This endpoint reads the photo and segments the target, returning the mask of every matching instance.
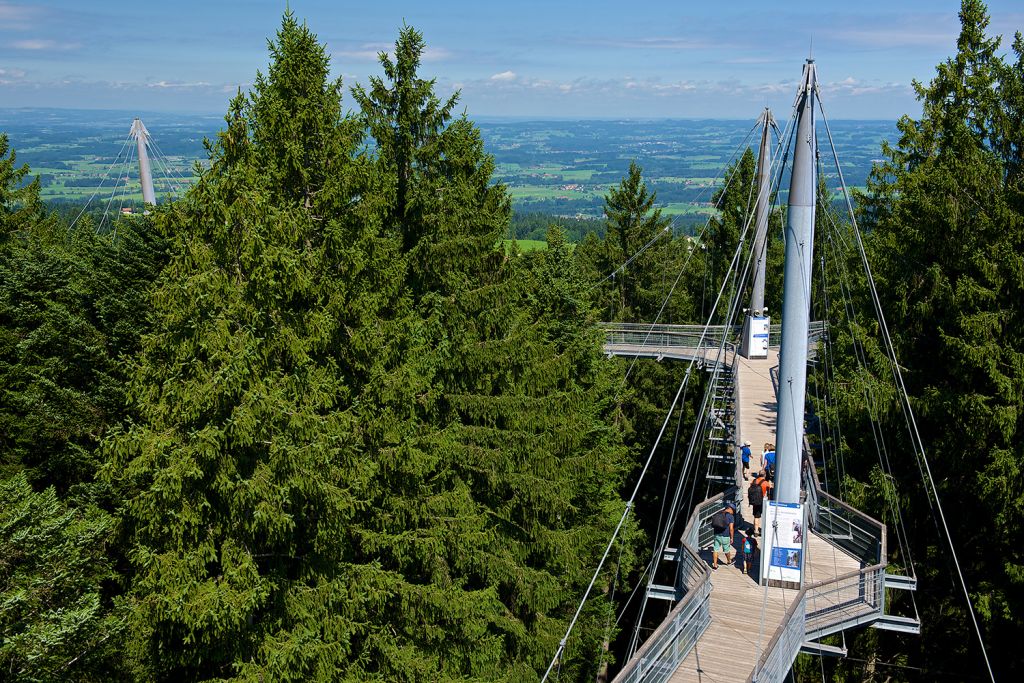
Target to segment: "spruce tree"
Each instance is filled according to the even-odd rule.
[[[557,304],[530,304],[530,276],[505,254],[501,241],[508,229],[509,199],[504,187],[490,184],[494,161],[485,154],[479,132],[464,116],[446,124],[454,99],[441,103],[431,83],[417,76],[423,45],[420,34],[407,26],[396,44],[394,63],[382,55],[385,78],[355,93],[376,146],[388,226],[401,239],[408,263],[408,284],[416,305],[407,354],[410,381],[403,394],[383,398],[382,410],[395,424],[377,453],[380,491],[360,532],[362,552],[402,579],[382,615],[384,622],[359,675],[375,674],[391,680],[473,678],[531,681],[545,668],[593,570],[620,506],[616,490],[625,472],[620,437],[612,422],[615,406],[597,338],[587,326],[588,314],[581,308],[564,335],[553,329],[570,321],[549,319]],[[570,668],[595,669],[600,659],[600,608],[592,607],[574,638]]]
[[[0,648],[0,670],[6,680],[33,681],[108,681],[124,676],[118,650],[124,622],[110,612],[103,584],[115,579],[109,548],[113,525],[111,516],[93,506],[73,509],[60,500],[53,486],[36,493],[23,472],[0,481],[0,580],[0,628],[4,635]]]
[[[678,287],[668,307],[663,311],[660,306],[670,292],[679,264],[674,257],[680,246],[674,243],[669,219],[662,216],[660,208],[656,208],[657,195],[649,191],[642,177],[642,168],[632,161],[628,173],[616,187],[611,188],[605,198],[606,231],[603,240],[593,238],[584,242],[578,257],[592,272],[595,282],[604,279],[598,292],[606,321],[653,322],[658,313],[662,314],[661,322],[680,321],[688,314],[684,290]]]
[[[17,157],[15,152],[10,149],[7,133],[0,133],[0,246],[10,240],[14,233],[28,228],[42,220],[44,213],[39,195],[40,185],[38,177],[27,184],[23,182],[30,172],[28,165],[17,166]]]
[[[751,149],[747,148],[741,157],[723,174],[730,179],[728,184],[716,191],[712,201],[719,209],[718,214],[710,219],[702,248],[704,274],[701,319],[703,323],[714,312],[716,322],[723,323],[731,299],[744,284],[740,281],[753,240],[754,234],[753,216],[757,198],[756,175],[756,158]],[[743,253],[733,266],[734,256],[745,228]],[[724,293],[716,309],[712,309],[719,291]],[[766,285],[766,300],[769,289]],[[753,279],[748,273],[748,281]]]
[[[372,564],[353,561],[350,524],[365,502],[362,492],[373,475],[372,463],[360,454],[361,427],[354,405],[383,354],[380,343],[398,287],[386,241],[378,241],[373,222],[360,220],[354,204],[365,176],[351,159],[359,138],[341,114],[340,85],[328,79],[329,59],[310,31],[287,13],[271,49],[273,63],[267,75],[258,77],[252,93],[233,99],[224,130],[210,146],[210,166],[184,200],[158,220],[173,240],[172,257],[152,297],[155,330],[146,337],[129,386],[139,418],[107,444],[107,476],[125,498],[123,532],[130,541],[132,563],[130,652],[143,679],[178,680],[240,677],[279,680],[330,680],[344,671],[366,631],[366,606],[388,580]]]
[[[1023,628],[1017,605],[1024,599],[1024,557],[1018,544],[1024,500],[1020,491],[1024,402],[1024,347],[1020,342],[1024,321],[1021,254],[1024,250],[1024,216],[1021,212],[1017,143],[1011,137],[1019,112],[1019,68],[1005,63],[999,55],[999,39],[987,36],[988,15],[981,1],[963,0],[957,54],[939,65],[931,82],[914,84],[923,107],[920,119],[901,118],[899,143],[885,149],[887,160],[873,171],[862,213],[874,274],[943,505],[997,678],[1010,673],[999,653],[1013,647],[1013,635]],[[938,536],[933,507],[918,504],[903,508],[926,601],[917,601],[922,610],[921,664],[929,669],[976,673],[981,663],[944,537]],[[857,391],[867,383],[878,409],[894,409],[890,389],[868,377],[854,375],[841,378]],[[896,477],[908,483],[918,479],[919,469],[912,460],[897,458]],[[892,413],[881,418],[902,427],[903,417]],[[862,473],[871,466],[862,460],[856,467]],[[849,435],[869,443],[871,435]],[[916,501],[928,493],[914,488]]]

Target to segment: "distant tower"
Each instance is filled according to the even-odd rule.
[[[756,222],[754,248],[755,267],[750,310],[753,315],[760,316],[764,314],[765,279],[766,263],[766,239],[768,227],[771,172],[770,127],[775,127],[775,121],[769,108],[766,107],[761,116],[762,132],[757,169],[757,180],[758,190],[756,208]]]
[[[769,108],[765,108],[759,120],[762,126],[762,131],[756,177],[758,190],[756,205],[755,237],[753,249],[754,265],[754,275],[750,308],[745,316],[740,353],[748,359],[768,357],[770,319],[764,306],[766,258],[766,240],[770,210],[769,205],[770,186],[772,171],[771,166],[770,129],[776,125]]]
[[[142,188],[144,204],[155,205],[156,201],[150,163],[147,152],[147,146],[150,135],[140,118],[136,117],[130,130],[130,136],[136,140],[139,164],[140,180]]]

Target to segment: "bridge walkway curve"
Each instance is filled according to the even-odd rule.
[[[810,518],[805,550],[803,588],[759,585],[760,555],[756,556],[752,576],[720,561],[718,570],[711,569],[709,520],[727,498],[738,502],[737,527],[750,527],[753,516],[745,493],[749,484],[736,457],[735,485],[695,507],[677,552],[685,595],[614,679],[618,682],[645,681],[783,681],[800,649],[817,646],[812,640],[847,628],[885,620],[885,526],[833,498],[819,488],[813,464],[808,459],[804,464],[803,491]],[[770,347],[768,359],[748,359],[730,352],[725,361],[733,366],[736,392],[736,437],[739,444],[748,439],[752,444],[752,472],[761,466],[761,447],[775,438],[778,351]],[[699,358],[710,359],[702,348]]]

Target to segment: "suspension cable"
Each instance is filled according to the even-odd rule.
[[[911,427],[911,439],[915,449],[919,449],[919,454],[927,473],[926,492],[930,488],[953,559],[976,637],[979,643],[984,661],[991,681],[995,683],[995,679],[981,631],[964,577],[941,503],[938,487],[935,483],[909,398],[900,367],[897,361],[894,345],[882,310],[881,303],[867,257],[861,233],[857,224],[849,194],[838,159],[826,116],[823,107],[821,111],[838,172],[841,186],[854,233],[856,244],[866,273],[872,300],[881,329],[884,342],[901,395],[905,416]]]
[[[113,160],[104,172],[103,176],[99,185],[95,188],[93,192],[87,200],[85,204],[68,227],[69,233],[74,227],[78,221],[88,208],[91,203],[105,183],[109,176],[110,171],[120,160],[121,156],[124,152],[125,148],[131,140],[131,136],[127,135],[124,139],[122,146]]]

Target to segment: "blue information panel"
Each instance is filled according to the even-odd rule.
[[[805,533],[803,508],[801,504],[768,501],[765,507],[765,522],[763,532],[765,551],[767,558],[763,571],[764,578],[790,582],[800,582],[803,560],[804,538]]]

